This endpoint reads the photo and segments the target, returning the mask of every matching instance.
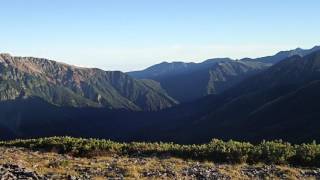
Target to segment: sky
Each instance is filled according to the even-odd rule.
[[[151,65],[165,61],[170,61],[200,62],[206,59],[217,57],[241,58],[246,57],[257,57],[274,54],[279,51],[293,49],[298,47],[305,48],[310,48],[316,45],[320,45],[320,0],[314,0],[216,0],[162,0],[158,1],[146,0],[0,0],[0,52],[7,53],[17,56],[30,56],[47,58],[75,65],[86,67],[95,67],[107,70],[114,70],[129,71],[143,69]]]

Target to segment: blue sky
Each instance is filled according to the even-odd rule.
[[[142,69],[150,65],[164,61],[192,61],[199,62],[209,58],[218,57],[230,57],[235,58],[264,56],[273,54],[280,50],[285,50],[298,47],[309,48],[315,45],[320,45],[320,0],[314,0],[228,0],[164,0],[158,1],[140,0],[28,0],[1,0],[0,13],[1,30],[0,37],[0,52],[12,53],[11,55],[44,57],[80,66],[101,68],[107,70],[120,70],[125,71]]]

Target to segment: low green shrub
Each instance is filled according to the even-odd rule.
[[[113,154],[133,156],[135,155],[144,156],[161,156],[166,155],[188,159],[205,160],[217,162],[232,163],[255,163],[278,164],[289,164],[303,166],[315,166],[320,167],[320,145],[314,142],[309,144],[294,145],[280,140],[272,141],[263,141],[258,144],[253,144],[245,142],[240,142],[231,140],[226,142],[221,140],[215,139],[206,144],[196,145],[183,145],[171,143],[165,143],[161,142],[157,143],[135,142],[129,143],[119,143],[109,140],[89,139],[66,137],[50,137],[48,138],[31,139],[23,140],[19,139],[11,141],[4,141],[0,142],[0,146],[19,147],[29,148],[35,150],[54,151],[60,153],[64,153],[76,156],[96,156],[108,154]]]
[[[255,146],[251,149],[250,160],[253,162],[261,162],[277,164],[287,164],[291,158],[295,155],[295,148],[290,143],[281,141],[282,140],[278,140],[274,141],[263,141],[259,144]]]
[[[314,143],[307,144],[295,145],[294,150],[295,148],[295,153],[291,160],[291,163],[296,165],[311,166],[320,166],[320,145],[313,142]]]

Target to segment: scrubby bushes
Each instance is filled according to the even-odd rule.
[[[306,144],[296,145],[294,149],[295,149],[295,153],[292,157],[292,158],[291,162],[297,165],[310,166],[316,166],[320,167],[320,145],[314,142],[310,144]]]
[[[143,142],[119,143],[108,140],[88,139],[65,137],[53,137],[49,138],[44,138],[24,140],[4,141],[0,143],[1,146],[10,146],[30,148],[37,150],[54,151],[60,153],[65,153],[77,156],[95,156],[109,154],[127,155],[130,156],[134,155],[145,156],[161,156],[166,155],[190,159],[205,160],[217,162],[238,163],[256,163],[279,164],[289,164],[303,166],[316,166],[320,167],[320,146],[314,142],[309,144],[294,145],[280,140],[274,141],[263,141],[260,143],[254,145],[246,142],[228,141],[227,142],[215,139],[206,144],[196,145],[182,145],[171,143],[147,143]]]
[[[279,164],[285,164],[289,163],[290,159],[295,155],[295,148],[291,144],[286,142],[282,142],[281,140],[278,140],[274,141],[263,141],[259,144],[253,147],[251,151],[250,160],[253,162],[261,162]]]
[[[205,148],[207,152],[205,153],[207,157],[207,159],[210,159],[222,162],[240,163],[247,162],[248,156],[249,158],[250,151],[253,147],[253,145],[249,143],[233,141],[231,140],[227,142],[225,142],[221,140],[214,139],[208,144],[206,144],[206,148]]]
[[[63,137],[49,137],[51,138],[46,138],[32,139],[24,140],[4,141],[0,142],[0,145],[5,146],[12,146],[29,148],[33,149],[58,152],[59,153],[66,153],[75,155],[80,156],[86,156],[95,153],[99,154],[100,153],[116,153],[120,152],[124,144],[118,143],[108,140],[86,139],[81,138]]]

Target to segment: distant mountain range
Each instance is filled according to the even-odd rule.
[[[211,94],[218,94],[242,81],[244,79],[254,74],[266,69],[272,65],[288,57],[296,55],[303,56],[311,53],[315,51],[320,50],[320,46],[315,46],[314,48],[305,50],[300,48],[288,51],[282,51],[272,56],[268,56],[254,59],[246,58],[239,60],[234,60],[227,58],[220,58],[210,59],[200,63],[195,63],[173,62],[172,63],[164,62],[150,67],[141,71],[128,72],[130,76],[140,79],[151,79],[160,82],[161,86],[167,91],[170,96],[181,102],[189,102]]]
[[[0,129],[2,139],[39,137],[40,136],[67,135],[79,137],[92,137],[105,138],[122,141],[172,141],[182,143],[197,143],[206,142],[213,138],[244,140],[255,142],[264,139],[282,139],[294,142],[305,142],[315,140],[320,140],[320,112],[318,103],[320,99],[320,48],[317,46],[309,50],[298,49],[280,52],[273,56],[251,59],[232,60],[225,58],[208,60],[202,63],[162,63],[141,72],[132,72],[127,74],[119,72],[108,72],[97,69],[80,68],[44,59],[15,57],[5,54],[0,55]],[[146,74],[150,75],[150,80],[144,78]],[[133,79],[132,75],[142,79]],[[176,99],[183,103],[177,104]]]
[[[161,121],[154,125],[159,129],[159,132],[152,131],[156,134],[165,134],[168,136],[160,136],[159,139],[166,138],[175,141],[187,143],[194,142],[205,142],[214,137],[225,139],[231,139],[255,141],[259,141],[263,139],[284,139],[293,142],[302,142],[316,140],[320,140],[320,133],[318,130],[320,126],[320,107],[318,103],[320,100],[319,89],[320,91],[320,50],[303,57],[296,55],[285,59],[262,72],[247,78],[240,83],[218,95],[211,95],[176,108],[176,112],[188,114],[185,116],[176,117],[174,121],[170,118],[170,127],[165,127],[161,128]],[[151,126],[145,129],[156,129]]]
[[[318,129],[320,126],[320,113],[318,103],[320,99],[319,91],[320,89],[320,50],[303,57],[295,55],[280,62],[263,72],[247,79],[223,93],[214,100],[211,101],[211,107],[216,107],[211,109],[204,115],[195,119],[197,125],[193,124],[185,128],[192,129],[194,133],[189,138],[199,137],[195,140],[199,141],[201,138],[220,137],[227,139],[245,139],[253,141],[259,139],[275,139],[280,138],[292,141],[298,141],[302,142],[306,140],[319,139],[320,135]],[[195,132],[199,133],[197,137]]]
[[[112,109],[145,110],[150,110],[152,111],[170,107],[176,104],[176,101],[166,94],[157,82],[150,80],[137,80],[119,71],[105,71],[98,69],[81,68],[45,59],[28,57],[14,57],[7,54],[0,54],[0,101],[13,100],[19,97],[39,97],[48,102],[60,106],[85,107],[106,107]]]

